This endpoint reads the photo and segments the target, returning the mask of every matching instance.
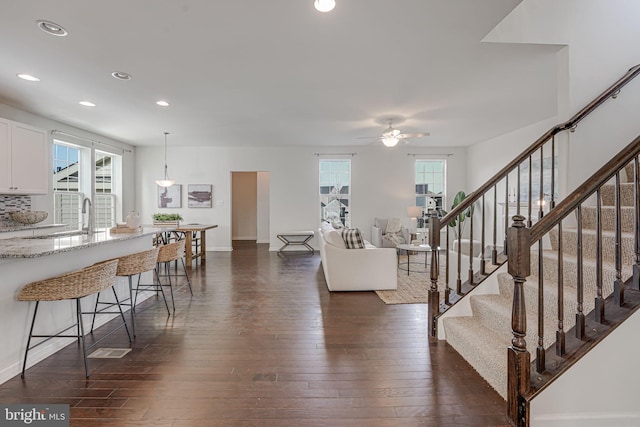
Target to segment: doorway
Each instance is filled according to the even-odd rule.
[[[253,241],[257,243],[270,243],[270,235],[269,228],[270,224],[269,211],[269,172],[257,171],[248,171],[246,172],[231,172],[231,230],[232,240]]]

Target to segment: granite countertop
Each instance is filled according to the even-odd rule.
[[[0,259],[15,258],[33,258],[81,249],[106,244],[113,242],[138,238],[167,232],[173,230],[167,227],[161,227],[145,226],[133,233],[112,233],[107,229],[103,229],[96,232],[90,236],[86,234],[74,234],[66,232],[57,233],[41,236],[19,237],[4,239],[0,239]]]
[[[16,224],[9,225],[5,223],[5,224],[0,225],[0,233],[5,232],[11,232],[29,230],[44,229],[48,228],[65,227],[65,224],[34,224],[28,225],[20,224],[16,223]]]

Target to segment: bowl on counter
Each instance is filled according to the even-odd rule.
[[[44,221],[48,216],[48,211],[15,211],[13,212],[8,212],[13,220],[19,223],[27,225],[35,224]]]

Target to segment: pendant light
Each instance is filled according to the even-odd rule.
[[[164,155],[165,159],[164,164],[164,179],[156,180],[156,184],[162,187],[168,187],[172,186],[175,182],[175,181],[170,179],[168,175],[167,168],[167,138],[168,132],[164,132],[164,137],[165,135],[164,142],[165,151]]]

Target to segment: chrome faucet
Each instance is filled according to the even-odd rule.
[[[87,232],[88,235],[92,235],[94,230],[93,222],[92,209],[92,201],[88,198],[84,198],[82,203],[83,225],[82,230]],[[87,223],[86,227],[84,227],[84,214],[87,214]]]

